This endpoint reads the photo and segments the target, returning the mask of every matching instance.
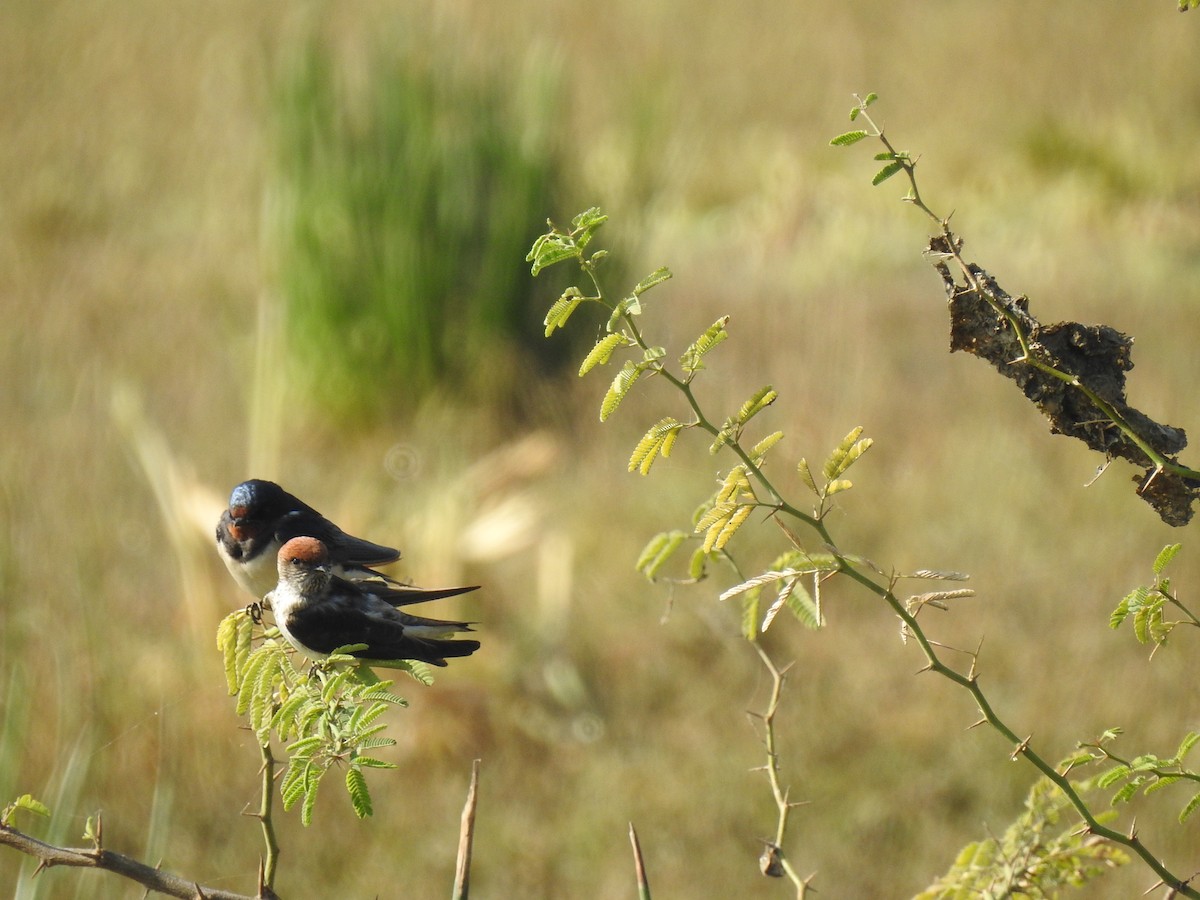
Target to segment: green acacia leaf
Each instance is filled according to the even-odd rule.
[[[669,455],[678,432],[686,426],[672,417],[665,417],[649,429],[636,446],[628,462],[628,471],[638,471],[643,475],[647,474],[659,454],[665,457]]]
[[[839,135],[830,140],[830,145],[835,146],[849,146],[862,140],[869,135],[865,130],[853,130]]]
[[[303,797],[303,803],[301,809],[301,822],[306,827],[311,825],[319,786],[319,778],[312,778],[307,780]]]
[[[727,327],[730,319],[727,315],[715,321],[695,342],[689,346],[681,356],[680,361],[681,367],[691,374],[703,367],[701,361],[704,356],[728,337]]]
[[[1122,786],[1114,795],[1109,804],[1114,807],[1130,801],[1137,793],[1141,786],[1142,782],[1140,778],[1131,781]]]
[[[878,94],[874,92],[870,92],[864,99],[862,104],[865,108],[869,106],[878,100]]]
[[[802,580],[798,577],[791,582],[789,591],[784,601],[787,608],[803,626],[811,630],[815,630],[821,628],[823,624],[817,605],[809,593]]]
[[[645,369],[645,364],[636,364],[631,361],[627,361],[622,369],[618,372],[610,386],[601,404],[600,419],[603,423],[615,411],[628,392],[640,377]]]
[[[346,771],[346,785],[354,812],[360,820],[373,815],[373,808],[370,793],[364,776],[356,761]]]
[[[758,625],[761,595],[761,590],[751,589],[742,594],[742,605],[741,632],[743,637],[750,641],[756,640],[758,635]]]
[[[1156,576],[1160,575],[1169,563],[1171,562],[1183,546],[1179,543],[1165,545],[1156,558],[1153,565],[1153,571]]]
[[[778,396],[776,391],[769,385],[761,388],[742,405],[735,417],[738,423],[743,425],[760,412],[775,402]]]
[[[633,289],[633,295],[639,296],[646,291],[664,282],[673,276],[669,269],[665,267],[661,267],[641,280]]]
[[[798,473],[804,483],[814,494],[818,494],[819,492],[806,459],[801,458],[797,465]]]
[[[616,331],[608,334],[599,340],[581,363],[578,374],[581,378],[598,365],[606,365],[617,347],[628,345],[632,343],[622,332]]]
[[[1175,756],[1176,760],[1182,761],[1183,759],[1200,740],[1200,732],[1193,731],[1187,733],[1181,742]]]
[[[873,442],[870,438],[860,439],[863,430],[862,426],[857,426],[849,432],[832,453],[823,466],[823,473],[826,479],[834,479],[843,474],[864,453],[872,446]]]
[[[571,315],[585,299],[579,288],[573,286],[566,289],[560,297],[556,300],[547,313],[544,322],[544,336],[548,338],[556,328],[564,327]]]
[[[890,178],[903,169],[903,164],[899,161],[895,161],[884,167],[874,176],[871,182],[873,186],[877,186]]]
[[[749,455],[756,465],[761,465],[768,451],[776,445],[784,436],[784,432],[780,431],[776,431],[760,440],[751,450]]]
[[[601,213],[599,207],[592,207],[575,216],[572,220],[572,229],[580,248],[585,247],[591,240],[597,230],[608,220],[608,216]]]
[[[1191,816],[1200,805],[1200,793],[1196,793],[1181,810],[1177,820],[1182,824]]]

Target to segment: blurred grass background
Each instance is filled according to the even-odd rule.
[[[1191,348],[1200,291],[1200,84],[1188,76],[1200,46],[1196,23],[1171,4],[454,4],[416,13],[399,4],[9,2],[0,7],[0,799],[29,791],[55,811],[53,837],[76,843],[87,815],[102,811],[109,845],[226,889],[252,891],[259,832],[240,812],[255,800],[257,751],[237,726],[212,638],[236,591],[208,546],[213,521],[230,485],[250,475],[276,478],[352,531],[405,550],[400,573],[433,584],[476,579],[488,587],[461,610],[480,620],[486,649],[427,689],[405,688],[413,707],[395,718],[402,772],[373,779],[378,816],[358,823],[333,789],[324,791],[316,829],[281,818],[283,896],[438,896],[447,890],[471,758],[483,758],[473,885],[479,897],[633,896],[626,823],[634,820],[661,896],[775,896],[786,888],[759,877],[755,859],[774,822],[747,711],[769,686],[736,632],[736,611],[717,606],[724,584],[677,591],[644,585],[632,560],[650,533],[681,524],[707,492],[717,464],[685,439],[647,481],[624,473],[624,459],[648,423],[669,411],[656,384],[601,428],[602,377],[578,382],[536,358],[517,320],[537,321],[556,291],[522,281],[523,252],[549,215],[559,221],[596,202],[614,217],[601,236],[636,274],[668,264],[677,275],[654,302],[659,340],[684,342],[728,312],[733,336],[715,355],[699,391],[715,409],[772,382],[786,440],[775,452],[780,483],[788,459],[819,458],[855,423],[876,441],[832,524],[844,545],[890,569],[951,568],[970,572],[980,596],[938,622],[933,636],[961,647],[983,640],[983,683],[1017,730],[1064,756],[1078,741],[1120,724],[1132,734],[1118,748],[1169,753],[1198,724],[1186,635],[1150,662],[1129,635],[1105,627],[1115,601],[1147,573],[1163,544],[1183,539],[1177,582],[1186,597],[1200,570],[1186,534],[1161,525],[1132,493],[1126,468],[1082,489],[1099,462],[1078,446],[1047,435],[1024,400],[975,359],[949,356],[937,275],[921,259],[925,223],[898,202],[902,188],[871,189],[869,154],[827,148],[858,91],[878,90],[880,118],[900,146],[922,154],[923,193],[937,209],[955,212],[969,252],[1041,317],[1103,321],[1136,336],[1133,405],[1168,423],[1193,428],[1200,357]],[[967,698],[914,671],[895,624],[870,597],[837,589],[826,598],[830,629],[775,628],[776,657],[798,659],[779,723],[797,813],[791,858],[828,896],[909,896],[948,866],[958,848],[1018,813],[1032,773],[980,728]],[[307,64],[327,66],[330,116],[305,115],[331,145],[367,133],[369,104],[425,96],[438,108],[400,107],[431,134],[478,132],[507,148],[457,183],[452,169],[426,184],[445,217],[467,226],[423,236],[453,261],[425,311],[451,328],[383,347],[361,407],[340,405],[321,353],[349,363],[337,330],[308,344],[295,328],[305,257],[296,240],[307,214],[298,138],[287,139],[286,94]],[[0,892],[23,897],[140,897],[97,873],[33,873],[15,854],[0,855]],[[1179,872],[1192,872],[1197,824],[1174,826],[1170,803],[1134,804],[1141,836]],[[489,254],[493,207],[480,185],[530,176],[510,270]],[[408,241],[422,219],[347,239],[425,265],[431,244]],[[386,317],[400,310],[396,285],[352,280],[341,296]],[[1136,866],[1093,888],[1091,896],[1130,896],[1153,880]],[[360,229],[370,218],[327,215],[308,224]],[[482,323],[503,280],[502,327]],[[472,357],[444,353],[461,326]],[[381,71],[426,79],[387,90]],[[311,188],[330,188],[331,168],[312,170]],[[309,249],[342,248],[317,227]]]

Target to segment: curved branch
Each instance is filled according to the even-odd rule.
[[[44,842],[8,826],[0,826],[0,843],[40,860],[37,871],[59,866],[100,869],[138,883],[150,891],[185,900],[279,900],[274,892],[266,888],[256,897],[204,886],[148,865],[140,861],[113,851],[93,848],[63,848]]]

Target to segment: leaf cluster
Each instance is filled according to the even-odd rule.
[[[951,869],[936,882],[916,896],[915,900],[955,900],[984,897],[1054,898],[1062,888],[1078,887],[1115,867],[1126,864],[1130,859],[1123,850],[1081,829],[1067,796],[1047,778],[1042,777],[1033,785],[1025,801],[1025,810],[1001,835],[970,843],[960,851]],[[1094,789],[1090,782],[1077,782],[1072,784],[1077,793],[1085,794]]]
[[[760,387],[724,419],[708,418],[692,391],[693,380],[705,369],[709,355],[729,337],[730,316],[719,317],[674,357],[679,362],[672,366],[667,349],[647,341],[639,323],[645,309],[644,294],[669,279],[669,269],[659,268],[640,281],[620,301],[610,301],[602,288],[596,264],[604,250],[589,255],[584,251],[606,218],[595,207],[575,217],[568,231],[550,224],[550,231],[538,238],[528,256],[535,274],[548,266],[573,259],[590,287],[571,286],[551,307],[545,318],[546,336],[561,328],[582,303],[599,303],[608,314],[603,331],[578,368],[581,376],[610,363],[621,350],[628,355],[613,377],[600,405],[600,419],[607,420],[642,378],[659,376],[680,390],[688,406],[684,416],[665,415],[647,429],[631,452],[627,469],[647,476],[658,459],[669,458],[681,433],[698,430],[708,433],[710,454],[731,451],[738,459],[719,477],[716,489],[694,512],[690,530],[674,529],[656,534],[644,547],[636,566],[651,582],[660,577],[671,558],[687,545],[691,550],[683,582],[706,578],[708,563],[728,558],[728,544],[758,508],[772,515],[788,509],[763,472],[767,455],[784,437],[783,431],[773,431],[753,441],[746,434],[753,421],[777,400],[778,394],[771,385]],[[820,579],[840,570],[843,562],[831,554],[809,554],[789,531],[790,547],[769,570],[731,589],[724,596],[741,596],[745,633],[749,640],[768,628],[780,610],[787,609],[807,627],[819,627],[822,620],[819,604]],[[855,428],[824,465],[828,480],[819,489],[801,460],[801,475],[818,497],[817,518],[827,510],[829,497],[852,486],[842,475],[872,443]],[[763,608],[762,592],[768,588],[775,592]]]
[[[1116,788],[1109,804],[1115,807],[1130,801],[1139,793],[1148,796],[1177,783],[1190,785],[1193,792],[1177,814],[1181,824],[1187,821],[1200,805],[1200,774],[1184,765],[1185,758],[1200,740],[1200,732],[1190,731],[1184,735],[1174,755],[1165,758],[1152,754],[1144,754],[1128,759],[1117,755],[1107,746],[1121,733],[1121,729],[1113,728],[1108,730],[1093,743],[1082,744],[1079,755],[1069,762],[1073,764],[1083,764],[1102,761],[1114,764],[1094,780],[1098,789]]]
[[[8,827],[13,815],[20,810],[44,817],[49,817],[50,811],[45,805],[27,793],[20,796],[0,809],[0,827]]]
[[[394,739],[381,735],[388,725],[380,719],[389,707],[408,705],[404,699],[391,691],[392,682],[380,680],[371,669],[349,654],[361,646],[341,647],[326,659],[297,669],[275,629],[267,629],[256,647],[259,628],[252,610],[239,610],[227,616],[219,626],[217,643],[223,654],[229,693],[236,698],[236,713],[246,717],[260,744],[268,746],[274,736],[285,745],[288,764],[279,788],[285,810],[299,803],[302,823],[309,826],[321,780],[334,766],[346,767],[345,784],[355,814],[361,819],[372,814],[373,808],[364,770],[396,767],[374,755],[374,750],[396,744]],[[425,685],[432,681],[428,668],[420,662],[398,661],[388,665],[405,670]]]
[[[1197,621],[1181,604],[1171,588],[1171,578],[1163,573],[1181,548],[1181,544],[1168,544],[1160,551],[1152,566],[1153,578],[1150,584],[1139,586],[1123,597],[1112,613],[1109,622],[1111,628],[1118,629],[1125,620],[1131,620],[1135,636],[1141,644],[1152,643],[1157,647],[1165,644],[1169,636],[1176,626],[1183,624],[1198,625]],[[1165,613],[1166,608],[1172,605],[1181,610],[1188,616],[1188,620],[1167,620]]]

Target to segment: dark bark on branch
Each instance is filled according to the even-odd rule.
[[[58,866],[100,869],[139,883],[150,891],[186,900],[277,900],[277,896],[268,889],[256,897],[203,886],[153,867],[125,855],[104,849],[58,847],[39,840],[7,826],[0,826],[0,843],[41,860],[37,871]]]
[[[1051,432],[1076,438],[1108,458],[1123,458],[1146,471],[1135,479],[1139,494],[1169,525],[1186,525],[1192,516],[1192,504],[1200,492],[1200,484],[1190,477],[1158,467],[1142,448],[1073,384],[1025,361],[1018,329],[1037,361],[1077,380],[1105,404],[1150,448],[1172,464],[1188,442],[1184,430],[1157,422],[1126,403],[1125,373],[1134,367],[1131,358],[1132,338],[1106,325],[1084,325],[1073,321],[1045,325],[1029,313],[1027,298],[1010,296],[984,269],[970,263],[970,283],[958,283],[943,260],[952,250],[945,236],[937,236],[929,243],[949,299],[951,351],[964,351],[990,362],[1002,375],[1012,380],[1049,420]]]

